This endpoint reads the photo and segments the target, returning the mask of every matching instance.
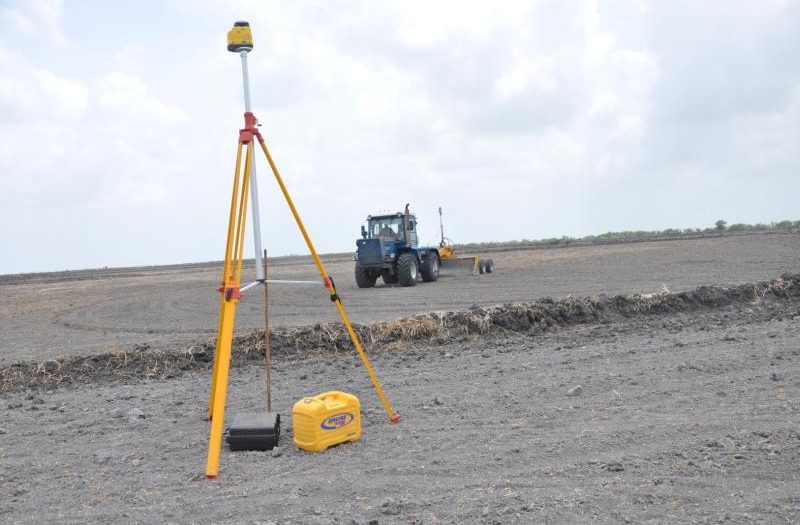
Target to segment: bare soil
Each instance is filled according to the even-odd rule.
[[[437,283],[420,283],[413,288],[379,285],[373,289],[358,289],[354,283],[352,258],[338,255],[325,261],[354,323],[390,320],[432,311],[460,311],[473,305],[484,306],[552,297],[690,290],[702,285],[737,284],[767,280],[787,272],[795,272],[800,255],[800,234],[779,232],[703,239],[544,249],[492,251],[496,273],[483,276],[444,275]],[[161,351],[180,350],[198,340],[214,337],[218,313],[220,264],[207,264],[0,276],[0,342],[0,365],[19,361],[85,355],[146,344]],[[271,326],[298,326],[339,320],[323,286],[276,284],[270,286]],[[241,333],[263,327],[263,291],[256,287],[237,308],[237,328]],[[277,279],[319,279],[310,258],[286,258],[273,261],[269,277]],[[251,268],[247,276],[255,278]]]
[[[371,342],[371,356],[388,396],[403,419],[391,426],[356,356],[336,336],[278,351],[273,377],[275,406],[286,422],[278,452],[223,452],[220,478],[210,482],[202,477],[209,431],[205,416],[210,376],[206,357],[155,380],[133,367],[110,377],[93,371],[87,381],[15,387],[0,393],[0,521],[6,523],[379,523],[800,523],[800,277],[781,274],[799,272],[800,238],[789,234],[494,253],[497,274],[401,288],[356,289],[349,276],[351,261],[333,261],[332,271],[355,321],[380,321],[431,311],[453,311],[421,319],[453,319],[447,330]],[[84,359],[94,367],[110,347],[121,356],[185,356],[187,344],[204,356],[215,322],[217,300],[211,267],[142,270],[141,274],[43,282],[32,279],[3,284],[2,341],[26,346],[4,348],[3,370],[19,369],[52,358],[64,363]],[[363,440],[315,455],[291,446],[291,407],[298,398],[331,389],[355,392],[363,402]],[[264,407],[263,366],[257,359],[259,334],[247,335],[248,328],[259,328],[261,312],[254,293],[239,326],[239,360],[232,370],[227,414]],[[311,322],[335,321],[323,290],[273,287],[276,333],[320,334]],[[310,266],[295,263],[272,267],[284,278],[311,276]],[[201,307],[205,287],[213,288],[203,314],[187,306]],[[295,314],[281,313],[283,300]],[[603,293],[641,295],[588,297]],[[489,320],[468,330],[475,318]],[[533,301],[547,295],[563,299]]]
[[[360,394],[364,409],[364,438],[356,444],[339,446],[321,454],[304,453],[291,446],[291,428],[285,428],[279,452],[223,453],[220,479],[212,482],[202,478],[208,429],[204,419],[209,373],[193,373],[171,380],[5,395],[0,440],[0,515],[5,523],[198,523],[211,521],[245,523],[797,523],[800,518],[798,462],[800,458],[800,349],[800,303],[794,300],[673,315],[638,316],[626,322],[591,325],[553,334],[478,338],[436,347],[418,346],[376,356],[375,363],[388,394],[403,416],[399,425],[390,425],[354,356],[281,362],[274,371],[276,408],[288,419],[293,401],[312,393],[343,388]],[[263,407],[263,370],[255,366],[233,370],[228,413]]]

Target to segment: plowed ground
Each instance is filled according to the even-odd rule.
[[[287,356],[278,360],[273,373],[275,408],[286,422],[278,452],[223,452],[220,477],[214,482],[202,478],[209,429],[204,417],[211,372],[203,366],[172,379],[152,381],[132,377],[121,382],[4,393],[0,409],[0,521],[6,523],[381,523],[800,523],[800,301],[797,296],[762,296],[755,290],[732,302],[699,306],[691,311],[648,313],[594,320],[545,332],[500,332],[380,349],[372,357],[389,399],[403,416],[399,425],[390,425],[361,365],[353,354]],[[353,318],[361,322],[435,310],[449,310],[550,296],[681,291],[704,285],[761,281],[799,270],[800,238],[789,234],[495,253],[496,274],[401,288],[354,289],[349,260],[334,261],[331,268]],[[153,269],[80,280],[37,278],[1,286],[8,300],[1,315],[4,365],[21,360],[79,355],[146,342],[157,348],[178,350],[189,341],[210,337],[216,321],[215,270],[209,266],[167,270]],[[356,393],[362,401],[363,439],[317,455],[292,447],[291,408],[296,399],[333,388]],[[274,287],[272,310],[278,326],[334,319],[323,290]],[[263,408],[263,368],[246,364],[232,370],[227,414]],[[259,305],[255,294],[243,303],[240,329],[261,327]],[[312,276],[310,266],[275,263],[275,274],[286,278]]]

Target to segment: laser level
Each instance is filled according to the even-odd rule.
[[[234,23],[234,27],[228,31],[227,38],[227,50],[233,52],[247,52],[252,51],[253,47],[252,35],[249,23],[245,21],[239,21]]]

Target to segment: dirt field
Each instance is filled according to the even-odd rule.
[[[548,301],[527,311],[528,327],[500,310],[487,333],[438,337],[417,344],[384,346],[373,351],[375,365],[389,398],[403,416],[400,425],[390,425],[354,354],[279,354],[274,373],[276,407],[286,420],[278,453],[234,453],[224,450],[219,480],[202,479],[209,427],[204,417],[211,373],[203,362],[167,381],[142,381],[134,377],[60,389],[5,392],[0,408],[0,521],[10,523],[377,523],[799,523],[800,512],[800,279],[674,294],[708,284],[735,284],[772,279],[785,272],[799,273],[800,236],[762,235],[745,237],[494,253],[497,274],[402,288],[354,289],[351,261],[337,260],[330,267],[353,318],[361,322],[435,310],[451,310],[552,296],[629,293],[656,294],[651,298]],[[158,349],[177,350],[188,342],[210,337],[216,320],[215,270],[196,268],[156,269],[83,280],[38,276],[1,286],[7,298],[1,314],[4,366],[22,359],[86,354],[148,342]],[[338,388],[357,393],[363,405],[363,440],[318,454],[303,453],[291,445],[290,407],[299,397]],[[322,290],[275,287],[272,309],[277,326],[335,319]],[[259,364],[232,368],[228,414],[263,407],[263,370]],[[239,327],[260,327],[261,306],[255,294],[242,310]],[[280,278],[312,276],[309,265],[273,265]]]
[[[800,259],[800,234],[771,233],[766,234],[691,240],[492,252],[497,272],[488,276],[453,277],[445,275],[436,283],[407,288],[378,286],[364,291],[355,287],[352,259],[343,256],[325,262],[353,321],[360,323],[397,318],[418,313],[531,300],[551,296],[659,292],[665,287],[671,291],[682,291],[709,284],[731,284],[769,279],[796,270]],[[210,338],[215,334],[219,304],[217,288],[221,269],[216,265],[188,265],[182,268],[143,268],[124,271],[74,272],[25,276],[0,276],[0,338],[2,345],[0,364],[26,359],[40,359],[89,354],[146,343],[164,350],[180,349],[200,338]],[[275,285],[270,286],[272,326],[300,325],[339,320],[322,285]],[[237,312],[237,330],[244,331],[263,327],[263,291],[257,288],[240,303]],[[277,279],[317,279],[316,267],[309,260],[279,260],[271,266],[270,277]]]

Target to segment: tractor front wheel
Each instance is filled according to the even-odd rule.
[[[370,273],[369,269],[362,267],[356,262],[355,269],[355,277],[356,283],[359,288],[367,288],[374,287],[377,277],[377,276]]]
[[[410,286],[414,286],[416,283],[418,272],[416,257],[410,253],[404,253],[399,256],[397,267],[397,271],[400,285],[405,287]]]

